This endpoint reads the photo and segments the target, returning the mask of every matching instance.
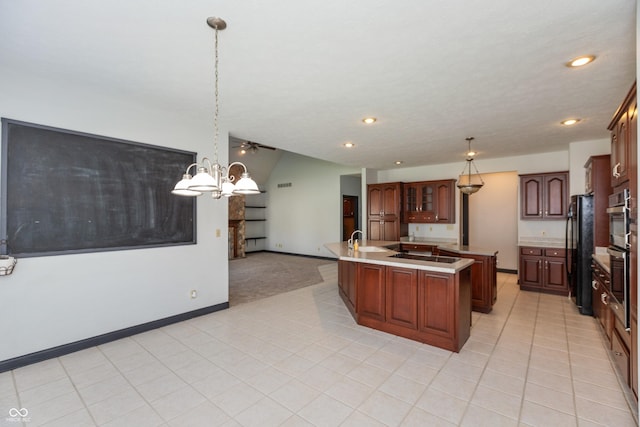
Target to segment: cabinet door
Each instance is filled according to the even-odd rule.
[[[384,221],[380,219],[368,219],[368,239],[373,240],[384,240],[383,236],[384,232],[384,228],[383,227]]]
[[[350,261],[338,260],[338,285],[344,297],[345,302],[349,304],[352,312],[355,312],[356,302],[356,263]]]
[[[368,216],[380,216],[384,210],[384,193],[383,188],[379,185],[369,185],[368,190],[368,195],[367,199],[368,203]]]
[[[455,303],[454,298],[455,295],[451,278],[445,274],[441,274],[420,270],[418,282],[418,308],[419,312],[418,327],[420,331],[451,338],[455,336],[455,322],[453,308]]]
[[[543,203],[544,207],[543,217],[547,219],[561,219],[566,218],[568,206],[568,195],[567,174],[563,173],[562,174],[548,175],[544,175],[544,189],[543,193],[544,201]]]
[[[612,131],[611,138],[611,155],[612,177],[612,186],[617,186],[628,180],[627,173],[627,161],[629,157],[629,146],[628,123],[628,111],[625,111],[621,116]]]
[[[404,188],[405,206],[404,209],[407,214],[413,213],[419,211],[418,202],[418,187],[413,184],[405,185]]]
[[[542,257],[522,255],[520,258],[519,274],[520,284],[537,287],[542,287],[543,278],[542,275]]]
[[[563,258],[545,258],[544,263],[544,281],[543,288],[559,291],[566,291],[568,294],[568,288],[566,274],[566,264]]]
[[[437,183],[435,190],[437,198],[437,207],[435,221],[441,223],[455,223],[454,214],[455,216],[455,202],[453,196],[454,193],[453,188],[453,181],[443,181]]]
[[[399,231],[399,218],[394,220],[384,220],[381,226],[383,231],[382,236],[382,240],[400,240]]]
[[[385,321],[385,267],[380,265],[364,263],[358,263],[356,296],[358,317],[363,316],[372,318],[381,321]]]
[[[543,212],[542,200],[543,186],[543,181],[541,176],[523,176],[520,181],[521,201],[521,218],[526,219],[541,219]]]
[[[418,311],[417,270],[397,267],[392,267],[386,266],[386,322],[413,329],[417,329],[418,317]]]

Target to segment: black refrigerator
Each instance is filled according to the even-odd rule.
[[[593,315],[592,307],[591,266],[592,255],[594,250],[594,242],[593,238],[594,222],[593,195],[573,195],[569,206],[566,227],[565,250],[567,277],[572,299],[578,307],[580,313],[586,315]]]

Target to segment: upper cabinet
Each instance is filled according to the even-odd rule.
[[[407,223],[455,223],[455,195],[454,186],[455,180],[440,180],[436,181],[429,181],[406,183],[404,185],[404,218]]]
[[[629,93],[620,107],[616,112],[608,128],[611,132],[611,183],[613,188],[622,185],[629,181],[630,162],[634,161],[630,152],[632,144],[636,144],[637,135],[635,127],[637,118],[636,83],[635,82]]]
[[[402,211],[401,207],[403,190],[402,183],[396,182],[392,183],[372,184],[368,185],[367,199],[368,213],[368,238],[372,240],[399,240],[400,237],[407,234],[407,225],[402,223],[401,218]]]
[[[565,219],[567,215],[568,203],[568,187],[569,176],[567,171],[550,173],[520,175],[521,220],[540,220]]]

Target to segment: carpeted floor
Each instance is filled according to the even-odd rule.
[[[318,269],[319,266],[337,263],[331,260],[266,252],[248,253],[246,257],[230,260],[229,265],[229,305],[237,305],[289,291],[320,283],[324,280]]]

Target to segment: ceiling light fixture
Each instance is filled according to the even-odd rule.
[[[240,162],[234,162],[225,167],[221,166],[218,162],[218,142],[219,128],[218,124],[219,110],[219,101],[218,54],[218,32],[225,29],[227,25],[225,21],[217,17],[211,17],[206,20],[208,25],[215,30],[215,84],[214,137],[214,159],[213,164],[209,158],[204,157],[201,163],[194,163],[188,166],[181,180],[177,183],[172,192],[174,194],[184,196],[198,196],[206,192],[211,192],[213,198],[218,199],[222,196],[228,197],[238,195],[260,194],[257,184],[251,178],[245,165]],[[235,165],[242,166],[243,172],[239,180],[234,185],[235,176],[230,175],[230,168]],[[189,172],[193,166],[198,173],[192,177]]]
[[[571,68],[580,67],[588,64],[594,61],[596,57],[593,55],[584,55],[586,56],[581,56],[574,59],[565,64],[567,66]]]
[[[561,122],[562,125],[569,126],[576,124],[582,120],[578,118],[574,118],[572,119],[568,119]]]
[[[374,117],[368,117],[361,120],[366,124],[372,124],[376,122],[378,120]]]
[[[397,165],[400,165],[404,163],[404,162],[399,160],[394,162],[396,166]]]
[[[471,150],[470,144],[474,137],[467,137],[468,147],[466,163],[460,176],[457,185],[461,192],[468,195],[475,193],[485,184],[475,164],[473,157],[476,153]],[[475,174],[470,173],[472,165],[475,171]]]
[[[344,147],[348,148],[352,148],[356,145],[355,144],[351,142],[347,142],[343,144],[344,146]]]

